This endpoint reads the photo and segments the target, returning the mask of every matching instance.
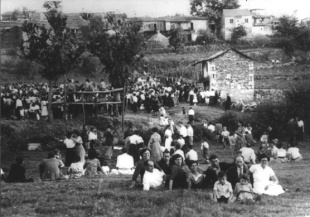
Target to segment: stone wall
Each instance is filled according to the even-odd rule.
[[[284,100],[285,95],[283,90],[279,89],[255,89],[254,92],[254,100],[257,102],[266,102],[270,101],[275,102],[279,102],[283,100]]]
[[[233,101],[241,100],[248,101],[252,101],[254,96],[254,70],[250,69],[250,65],[252,64],[252,61],[244,57],[232,50],[230,50],[222,56],[215,59],[209,63],[215,65],[216,76],[214,89],[217,89],[223,93],[221,94],[230,93],[231,97]],[[211,77],[210,81],[212,82],[212,73],[208,75]],[[212,83],[211,84],[212,89]]]

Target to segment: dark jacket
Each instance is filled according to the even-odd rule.
[[[290,137],[291,136],[297,135],[298,127],[297,122],[293,121],[289,121],[287,124],[287,129],[286,127],[287,133]]]
[[[157,162],[158,165],[163,171],[166,175],[171,175],[171,168],[168,163],[167,165],[166,162],[163,160],[165,159],[161,159],[161,160]]]
[[[203,182],[204,188],[209,188],[213,189],[215,182],[218,180],[216,171],[214,169],[211,165],[204,173],[206,176]],[[232,164],[224,162],[220,162],[219,164],[220,168],[220,171],[227,172],[227,171],[232,165]]]
[[[235,166],[230,167],[227,172],[227,181],[231,183],[233,190],[235,187],[236,183],[238,183],[240,181],[238,171],[237,169],[237,165],[233,165]],[[243,174],[246,174],[248,172],[248,168],[245,166],[243,166]]]

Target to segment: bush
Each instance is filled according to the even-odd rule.
[[[238,39],[247,35],[247,33],[244,26],[240,25],[242,26],[239,26],[233,29],[231,36],[231,41],[235,43],[236,43]]]
[[[236,41],[241,44],[246,44],[251,46],[252,47],[266,47],[270,45],[271,43],[271,39],[269,37],[262,35],[256,35],[252,37],[247,36],[243,37],[242,37]]]
[[[202,45],[211,44],[217,42],[217,38],[215,34],[214,34],[209,31],[205,30],[201,30],[197,33],[200,35],[196,38],[196,44]]]

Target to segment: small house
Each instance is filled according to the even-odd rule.
[[[229,93],[233,101],[240,100],[249,101],[253,100],[254,96],[254,70],[253,59],[249,57],[245,54],[235,49],[232,48],[227,50],[219,52],[215,54],[204,60],[197,61],[192,65],[195,66],[201,63],[201,70],[198,74],[198,79],[204,78],[208,78],[207,89],[221,92],[221,96],[224,98]]]

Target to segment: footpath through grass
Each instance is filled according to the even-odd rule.
[[[260,202],[253,204],[241,204],[237,203],[229,204],[219,204],[215,203],[211,200],[209,195],[212,191],[189,191],[185,190],[167,191],[154,191],[144,192],[140,189],[128,189],[131,178],[130,176],[118,176],[112,175],[103,177],[100,185],[100,178],[92,179],[81,178],[83,179],[48,182],[41,182],[37,180],[39,176],[37,166],[40,161],[46,154],[45,152],[29,152],[15,153],[4,159],[4,166],[9,166],[14,160],[15,156],[19,155],[28,156],[25,161],[27,169],[27,176],[32,177],[36,180],[35,183],[23,184],[13,184],[1,183],[1,216],[8,216],[12,217],[23,216],[70,216],[74,217],[83,216],[190,216],[272,216],[303,216],[310,215],[310,170],[309,166],[310,158],[310,148],[305,141],[300,147],[304,160],[297,163],[271,164],[281,184],[284,188],[289,189],[285,194],[275,197],[263,196]],[[216,144],[211,144],[211,153],[215,153],[219,155],[220,159],[227,162],[231,162],[232,158],[230,150],[224,149]],[[199,145],[196,143],[195,148],[199,153],[199,159],[202,159]],[[114,158],[121,153],[116,150]],[[114,165],[115,158],[111,164]]]

